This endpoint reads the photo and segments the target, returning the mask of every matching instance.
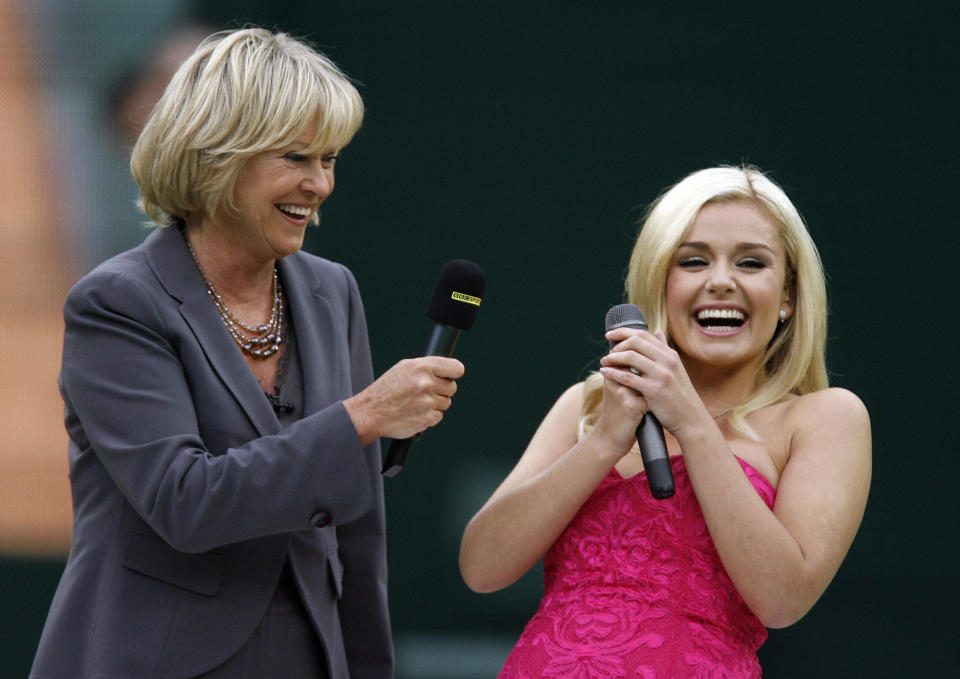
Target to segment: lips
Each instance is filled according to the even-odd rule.
[[[300,221],[303,220],[311,215],[315,208],[308,206],[302,206],[290,204],[276,204],[277,209],[293,219]]]
[[[711,307],[701,309],[695,312],[694,318],[698,325],[705,331],[712,334],[732,334],[739,330],[747,320],[747,314],[739,309],[731,307]]]

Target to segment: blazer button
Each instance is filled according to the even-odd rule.
[[[319,528],[325,527],[331,523],[332,518],[328,512],[324,511],[317,511],[311,518],[311,523],[314,527]]]

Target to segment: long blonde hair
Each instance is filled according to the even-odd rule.
[[[651,331],[662,330],[670,342],[665,296],[666,278],[676,250],[702,208],[709,204],[748,201],[761,207],[777,226],[786,251],[788,283],[791,287],[794,311],[772,338],[751,393],[728,413],[729,426],[738,433],[755,441],[759,437],[746,421],[748,415],[791,394],[800,395],[826,388],[828,384],[825,355],[827,315],[826,286],[821,260],[802,218],[782,189],[755,167],[720,166],[694,172],[664,192],[649,208],[632,252],[625,287],[627,300],[643,309]],[[586,381],[579,429],[582,437],[594,426],[602,400],[603,377],[594,372]]]

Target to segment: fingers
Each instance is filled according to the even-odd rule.
[[[621,343],[616,346],[610,353],[600,359],[600,364],[601,368],[613,368],[632,373],[635,375],[642,375],[650,372],[653,368],[655,361],[649,357],[632,348],[626,347]]]
[[[698,419],[706,412],[702,402],[691,382],[679,353],[667,343],[663,332],[651,333],[637,330],[626,332],[617,329],[608,334],[609,339],[616,343],[610,353],[601,359],[601,370],[606,382],[616,385],[616,389],[631,391],[637,398],[642,399],[644,411],[653,411],[663,426],[675,433],[692,419]],[[640,406],[622,393],[616,396],[624,401],[623,412],[634,414]]]
[[[609,332],[606,336],[613,344],[610,353],[601,359],[601,366],[626,368],[643,375],[657,374],[676,370],[679,359],[678,355],[666,342],[662,330],[652,334],[645,331],[626,328],[619,328]]]
[[[375,437],[408,438],[440,422],[444,413],[452,406],[452,398],[457,390],[456,379],[464,375],[464,365],[456,359],[441,357],[423,357],[402,360],[388,370],[365,390],[345,403],[363,440],[370,440],[366,432],[375,432]]]
[[[416,359],[409,359],[413,362],[422,364],[428,367],[436,376],[451,379],[458,379],[464,375],[465,371],[465,367],[459,360],[452,358],[437,356],[429,356]]]
[[[610,367],[600,367],[604,378],[604,389],[600,415],[594,430],[610,441],[614,448],[621,449],[624,455],[633,447],[636,441],[636,427],[650,409],[644,397],[637,389],[635,383],[637,376],[628,370]]]
[[[464,375],[464,365],[457,360],[443,357],[425,357],[403,361],[395,366],[401,373],[397,386],[400,394],[412,399],[422,399],[436,409],[447,410],[457,390],[456,379]]]
[[[609,331],[605,336],[612,345],[611,351],[623,351],[629,349],[642,353],[646,353],[668,348],[663,333],[659,330],[655,333],[624,327]]]
[[[640,337],[644,335],[648,335],[651,334],[647,331],[627,326],[616,328],[605,333],[605,338],[609,341],[616,343],[626,340],[632,337]]]
[[[454,359],[442,357],[425,357],[418,359],[411,359],[406,367],[408,372],[406,384],[402,384],[395,398],[407,400],[399,408],[397,420],[393,426],[399,427],[405,431],[412,428],[412,435],[436,425],[443,419],[443,415],[452,405],[452,398],[457,390],[456,379],[463,376],[465,370],[462,363]]]
[[[645,397],[647,390],[658,391],[667,375],[671,372],[676,354],[666,343],[662,331],[652,334],[646,331],[623,327],[606,333],[606,337],[613,345],[609,354],[601,358],[600,371],[605,379],[605,384],[617,385],[608,389],[610,396],[620,402],[620,409],[630,417],[641,417],[651,409]]]
[[[437,409],[445,410],[450,407],[451,400],[457,390],[456,380],[464,375],[464,365],[457,360],[439,357],[425,357],[420,359],[410,359],[407,368],[411,396],[415,397],[419,395],[434,399]]]
[[[641,385],[642,376],[633,370],[610,366],[600,366],[600,373],[609,381],[613,382],[629,389],[635,392],[642,398]]]
[[[601,366],[600,371],[605,380],[604,403],[609,403],[631,421],[638,422],[650,409],[642,391],[641,377],[631,370],[615,367]]]

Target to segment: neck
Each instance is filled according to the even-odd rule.
[[[753,392],[760,365],[754,362],[744,365],[721,367],[701,364],[682,357],[682,361],[693,386],[711,415],[718,417],[725,414],[741,403]]]
[[[235,283],[230,292],[222,292],[207,271],[195,244],[188,234],[187,244],[204,281],[209,295],[220,317],[234,341],[249,360],[269,359],[280,351],[284,333],[284,297],[275,264],[268,272],[270,289],[266,298],[258,291],[259,285],[249,282],[260,276],[259,272],[245,276],[241,284]],[[211,256],[211,249],[204,249],[207,265],[214,264],[214,270],[220,272],[221,280],[230,280],[229,276],[224,277],[224,272],[233,273],[235,282],[241,279],[235,273],[243,271],[243,267],[216,266],[222,260]],[[249,293],[244,300],[243,294],[236,295],[238,289]],[[265,313],[267,318],[263,323],[259,320]]]
[[[209,228],[191,227],[188,222],[185,237],[194,257],[206,280],[214,286],[221,295],[240,304],[248,304],[263,300],[266,294],[272,297],[273,277],[276,260],[252,257],[242,248],[222,237],[215,231]]]

